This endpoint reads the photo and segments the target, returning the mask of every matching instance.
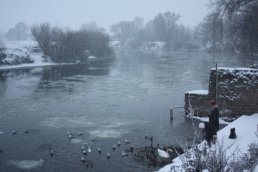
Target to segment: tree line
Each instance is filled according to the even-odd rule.
[[[133,48],[138,48],[144,46],[145,43],[156,42],[161,42],[165,43],[165,48],[170,49],[178,49],[185,48],[189,49],[195,46],[194,40],[192,38],[192,32],[190,28],[178,23],[179,19],[180,19],[180,15],[172,12],[168,12],[162,13],[157,14],[153,19],[149,21],[145,24],[143,18],[137,17],[131,21],[122,21],[111,26],[111,31],[113,34],[113,38],[119,41],[121,45]]]
[[[86,63],[89,56],[94,56],[104,58],[111,58],[113,55],[113,51],[109,44],[110,39],[108,35],[103,32],[96,30],[92,30],[82,29],[77,31],[71,30],[65,30],[58,27],[53,27],[49,23],[45,23],[41,24],[32,26],[31,31],[33,38],[37,41],[39,46],[42,50],[44,54],[49,57],[56,62],[73,62],[79,60]]]
[[[211,0],[210,2],[211,12],[205,17],[204,21],[199,24],[194,28],[190,28],[178,23],[180,19],[180,15],[172,12],[159,13],[151,20],[145,24],[143,18],[137,17],[131,21],[122,21],[112,25],[111,30],[113,34],[113,38],[117,40],[124,46],[135,48],[143,46],[147,42],[164,42],[167,48],[177,50],[184,48],[188,49],[204,49],[210,52],[220,52],[229,51],[241,53],[254,59],[257,55],[258,49],[258,0]]]
[[[241,53],[247,56],[251,57],[253,63],[255,56],[257,59],[258,47],[258,0],[213,0],[210,4],[213,9],[206,17],[204,21],[196,27],[195,32],[199,42],[203,45],[209,45],[211,51],[216,51],[214,52],[223,51],[236,51]]]
[[[31,31],[33,37],[38,43],[40,47],[43,51],[44,55],[51,57],[53,60],[58,62],[80,60],[85,61],[89,55],[101,57],[109,57],[113,56],[113,52],[109,45],[110,39],[119,41],[120,46],[134,48],[151,47],[153,42],[161,42],[165,44],[164,48],[169,49],[178,50],[185,49],[189,50],[198,49],[203,49],[209,52],[221,52],[228,51],[241,53],[246,57],[250,57],[253,61],[257,58],[258,50],[258,0],[210,0],[211,11],[200,24],[193,28],[188,27],[179,23],[180,19],[180,15],[172,12],[159,13],[152,19],[145,23],[143,18],[137,17],[131,21],[121,21],[111,26],[110,30],[112,34],[111,39],[104,29],[99,27],[94,22],[83,24],[80,29],[76,31],[52,26],[48,23],[41,24],[32,26],[32,28],[27,27],[23,22],[18,23],[5,34],[5,37],[11,40],[27,38]]]

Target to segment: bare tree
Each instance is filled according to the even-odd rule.
[[[29,29],[27,25],[23,22],[18,22],[20,23],[17,23],[14,27],[9,29],[5,35],[5,36],[8,40],[17,41],[22,40],[26,40],[29,36]]]

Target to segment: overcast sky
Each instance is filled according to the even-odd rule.
[[[208,13],[208,8],[207,6],[208,0],[0,0],[0,30],[5,31],[16,24],[18,22],[23,21],[29,25],[36,23],[49,22],[55,25],[64,26],[69,28],[78,29],[81,24],[94,21],[100,26],[107,28],[107,29],[113,24],[123,20],[131,20],[138,16],[143,17],[146,22],[153,18],[153,17],[160,12],[164,12],[169,11],[177,13],[181,15],[180,23],[190,26],[196,25],[203,20],[204,16]]]

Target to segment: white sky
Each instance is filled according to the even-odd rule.
[[[146,23],[147,22],[160,12],[164,12],[169,11],[177,13],[181,15],[180,22],[188,26],[193,26],[198,24],[208,12],[208,0],[0,0],[0,30],[5,31],[14,26],[17,22],[23,21],[30,25],[36,23],[49,22],[55,25],[63,26],[75,29],[79,28],[81,24],[94,21],[100,26],[108,28],[113,24],[123,20],[131,20],[138,16],[143,17]]]

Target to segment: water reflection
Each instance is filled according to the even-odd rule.
[[[85,65],[61,65],[63,66],[48,67],[44,68],[42,72],[41,80],[44,81],[50,80],[52,81],[56,81],[64,78],[67,77],[78,75],[89,75],[98,76],[109,75],[110,69],[108,68],[91,68]]]
[[[23,96],[28,95],[35,91],[41,91],[39,90],[50,91],[56,89],[61,89],[59,90],[71,92],[73,89],[73,83],[80,82],[84,83],[85,82],[81,76],[102,76],[109,75],[111,69],[107,68],[90,68],[84,65],[63,65],[59,66],[43,67],[17,69],[0,71],[0,93],[1,97],[19,97]]]

